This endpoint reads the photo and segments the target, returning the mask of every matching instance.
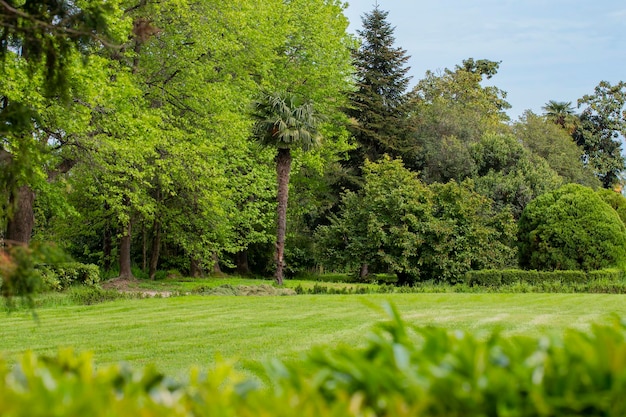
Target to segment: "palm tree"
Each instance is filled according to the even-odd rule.
[[[575,128],[575,112],[571,102],[558,102],[551,99],[546,105],[541,108],[544,110],[544,116],[549,120],[567,130],[571,134]]]
[[[280,286],[283,282],[284,253],[286,230],[286,218],[288,198],[288,189],[292,158],[291,147],[299,147],[306,151],[318,145],[321,138],[317,129],[321,119],[316,115],[312,102],[301,100],[297,97],[283,93],[274,94],[265,94],[255,105],[254,116],[256,120],[254,131],[256,139],[263,145],[277,148],[276,162],[277,180],[278,189],[277,194],[277,234],[275,252],[276,271],[275,276],[276,281]]]

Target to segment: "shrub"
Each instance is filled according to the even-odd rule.
[[[15,304],[12,298],[19,297],[28,305],[33,307],[33,295],[42,289],[42,277],[41,266],[50,263],[57,263],[67,258],[55,245],[47,244],[35,243],[30,246],[16,245],[8,245],[0,248],[0,295],[6,299],[9,308],[14,308]]]
[[[100,272],[98,266],[91,264],[85,264],[73,262],[61,263],[48,265],[41,267],[44,285],[50,290],[63,290],[75,285],[96,286],[100,281]]]
[[[622,194],[612,190],[602,188],[596,191],[596,192],[601,199],[612,207],[616,211],[622,222],[626,224],[626,198]]]
[[[506,209],[499,212],[493,210],[493,201],[477,193],[474,189],[474,184],[470,181],[459,183],[452,181],[446,184],[433,184],[429,187],[433,193],[433,200],[432,212],[434,220],[428,225],[429,229],[421,249],[420,263],[422,272],[422,279],[432,279],[455,284],[466,271],[489,268],[502,268],[515,264],[516,252],[513,248],[516,231],[516,226],[510,211]]]
[[[527,269],[548,270],[592,270],[622,266],[626,264],[626,228],[615,211],[591,189],[577,184],[568,184],[553,192],[542,195],[527,205],[520,219],[518,237],[520,248],[520,266]]]

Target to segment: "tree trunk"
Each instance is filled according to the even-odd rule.
[[[131,267],[131,222],[129,221],[120,240],[120,252],[119,259],[120,273],[119,278],[133,278]]]
[[[217,254],[218,253],[213,253],[212,258],[213,262],[212,273],[215,275],[221,275],[222,273],[219,263],[219,258]]]
[[[105,207],[106,218],[103,235],[103,266],[104,270],[108,272],[111,269],[113,245],[112,240],[112,232],[110,222],[110,216],[108,213],[110,207],[108,203],[105,203],[104,209]]]
[[[200,263],[197,259],[193,258],[191,258],[190,265],[190,276],[196,278],[202,277],[203,276],[203,272]]]
[[[248,253],[247,249],[239,251],[236,255],[236,273],[241,276],[247,276],[251,275],[248,259]]]
[[[161,231],[160,222],[155,219],[153,227],[153,239],[152,244],[150,261],[149,270],[149,278],[154,281],[157,268],[160,254],[161,240]]]
[[[361,280],[365,280],[368,277],[369,273],[369,268],[367,263],[362,263],[360,269],[359,273],[359,277]]]
[[[27,244],[29,243],[32,235],[35,220],[34,213],[34,208],[35,192],[25,185],[20,187],[15,195],[10,197],[9,203],[13,210],[13,216],[8,220],[7,227],[6,239],[12,241]]]
[[[283,285],[284,254],[286,230],[289,179],[290,174],[292,157],[289,148],[280,148],[276,158],[277,180],[278,185],[277,198],[277,234],[275,256],[276,269],[275,278],[278,285]]]
[[[396,272],[397,278],[396,286],[413,286],[415,283],[415,277],[412,275],[405,272]]]
[[[145,273],[147,269],[148,265],[147,254],[147,231],[145,226],[145,222],[142,222],[142,271]]]

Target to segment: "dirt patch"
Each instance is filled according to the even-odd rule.
[[[138,280],[134,278],[118,277],[101,283],[101,287],[104,289],[113,289],[121,291],[136,290],[138,289]]]
[[[194,294],[205,295],[213,295],[218,296],[222,295],[235,296],[277,296],[296,295],[295,290],[288,288],[277,288],[267,284],[255,285],[239,285],[235,286],[228,284],[227,284],[216,287],[201,287],[193,291]]]
[[[265,284],[248,286],[244,285],[232,286],[234,285],[226,284],[216,287],[201,287],[186,294],[209,295],[255,296],[285,296],[296,295],[295,290],[288,288],[278,288]],[[172,296],[172,292],[168,291],[159,291],[148,289],[143,289],[139,287],[139,280],[132,278],[115,278],[101,283],[102,288],[126,293],[137,294],[148,297],[168,297]]]

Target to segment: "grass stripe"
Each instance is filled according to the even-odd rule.
[[[0,321],[0,352],[12,362],[20,352],[30,349],[41,354],[50,354],[60,347],[71,346],[80,351],[93,351],[98,364],[106,364],[127,361],[136,366],[154,363],[161,370],[170,374],[180,374],[193,366],[208,367],[218,353],[225,357],[237,359],[247,367],[254,368],[256,363],[271,357],[292,359],[316,345],[361,344],[372,324],[384,317],[380,310],[371,306],[379,306],[386,300],[393,302],[408,322],[421,326],[431,325],[480,333],[498,328],[507,333],[537,335],[546,332],[560,332],[569,327],[585,329],[592,323],[606,321],[613,314],[626,317],[626,296],[601,294],[402,294],[382,295],[316,295],[285,297],[209,297],[193,296],[136,300],[123,300],[91,306],[65,306],[38,310],[39,322],[34,322],[29,312],[20,312],[5,316]]]

